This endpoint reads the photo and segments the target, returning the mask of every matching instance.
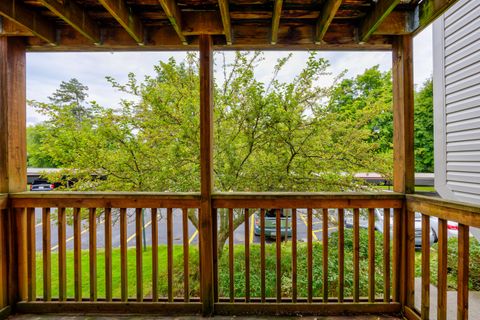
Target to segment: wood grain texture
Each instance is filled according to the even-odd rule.
[[[59,301],[66,301],[67,295],[66,287],[67,281],[67,276],[66,272],[67,268],[66,263],[66,230],[67,226],[66,217],[66,212],[65,208],[58,208],[58,255],[58,265]]]
[[[374,209],[370,208],[368,214],[368,296],[369,302],[374,302],[375,298],[375,214]]]
[[[74,281],[75,301],[82,301],[82,275],[81,252],[81,208],[74,208],[73,211],[74,250]]]
[[[245,219],[244,224],[244,228],[245,250],[245,302],[249,302],[250,300],[250,239],[249,241],[250,235],[250,218],[249,209],[245,209],[244,212],[244,217]]]
[[[392,64],[393,86],[393,118],[394,134],[393,141],[394,153],[393,188],[395,192],[408,193],[413,193],[415,184],[414,177],[414,123],[413,119],[414,115],[414,92],[413,69],[413,40],[411,36],[395,36],[393,45]]]
[[[355,302],[359,302],[360,292],[359,286],[360,276],[360,229],[359,218],[360,216],[358,207],[353,210],[353,299]]]
[[[390,300],[390,244],[390,226],[392,221],[391,218],[390,208],[383,208],[383,217],[384,221],[383,226],[383,251],[384,257],[383,261],[384,291],[384,302],[389,302]]]
[[[132,11],[132,10],[124,0],[99,0],[99,2],[111,15],[130,35],[138,44],[144,44],[144,28],[139,16]]]
[[[89,272],[90,294],[90,301],[97,301],[97,233],[96,208],[90,208],[89,211]]]
[[[324,4],[319,17],[317,21],[316,26],[315,43],[320,44],[323,40],[326,33],[342,2],[342,0],[327,0]]]
[[[313,296],[313,212],[312,208],[308,208],[307,211],[307,301],[311,303]],[[279,224],[281,220],[277,219],[277,224]],[[277,238],[278,236],[278,230],[277,232]],[[277,250],[279,250],[278,247],[277,245]]]
[[[135,242],[136,248],[136,297],[138,302],[143,302],[143,218],[143,208],[136,208],[135,213],[135,234],[136,244]]]
[[[383,21],[393,10],[400,2],[400,0],[380,0],[375,4],[374,4],[373,8],[367,15],[363,20],[360,26],[359,31],[359,38],[362,43],[368,41],[369,37],[373,34]]]
[[[281,302],[282,294],[282,285],[281,258],[281,237],[282,239],[281,232],[281,216],[280,209],[276,209],[275,211],[276,221],[276,251],[276,276],[275,280],[276,288],[276,301],[277,303]]]
[[[408,307],[414,308],[415,291],[415,212],[407,210],[406,225],[406,242],[405,277],[406,294],[405,303]]]
[[[282,11],[283,0],[275,0],[274,3],[271,32],[271,38],[270,42],[273,46],[277,43],[278,39],[278,33]]]
[[[157,208],[151,208],[151,217],[152,225],[151,229],[152,243],[152,301],[157,303],[158,299],[158,277],[159,273],[158,260],[158,213]],[[186,214],[185,210],[184,208],[183,215]],[[188,271],[188,262],[186,265]],[[188,294],[188,290],[186,290],[186,294]],[[188,250],[187,252],[187,258],[188,256]],[[185,256],[185,250],[184,253]]]
[[[28,267],[27,265],[28,279],[28,301],[36,301],[36,235],[36,224],[35,209],[30,207],[27,211],[27,259]],[[2,265],[5,260],[6,262],[6,255],[2,254],[0,257],[1,260],[0,265]],[[1,236],[4,236],[4,229],[0,228]],[[0,245],[0,251],[4,251],[3,245]],[[0,221],[3,221],[3,213],[0,216]],[[6,271],[5,271],[0,274],[6,274]],[[3,302],[3,299],[0,299],[0,302]],[[2,283],[0,279],[0,286]],[[2,241],[2,244],[6,242]],[[0,240],[4,240],[3,238]]]
[[[121,208],[120,211],[120,260],[121,282],[121,301],[125,303],[128,299],[128,277],[127,244],[127,212],[126,208]]]
[[[229,1],[227,0],[218,0],[219,10],[220,10],[223,27],[227,45],[231,45],[232,43],[232,39],[231,20],[229,6]]]
[[[167,208],[167,293],[169,302],[173,302],[173,212],[171,208]]]
[[[422,257],[421,268],[422,272],[421,277],[422,277],[421,292],[421,317],[424,319],[430,319],[430,229],[431,231],[430,222],[430,217],[422,214]]]
[[[438,291],[437,296],[437,320],[447,320],[447,240],[447,221],[443,219],[438,219],[438,256],[437,287]]]
[[[461,320],[468,319],[469,291],[468,287],[469,285],[469,256],[470,252],[469,247],[469,227],[459,223],[458,228],[458,264],[457,287],[457,319]]]
[[[182,32],[182,19],[181,12],[178,6],[174,0],[158,0],[161,5],[171,24],[181,42],[186,45],[187,41],[185,37]]]
[[[292,301],[295,303],[297,300],[298,291],[297,286],[297,209],[293,208],[292,211],[292,242],[291,240],[292,248]],[[263,232],[263,237],[261,238],[263,250],[263,262],[261,266],[263,270],[262,275],[262,280],[265,276],[265,270],[264,253],[265,249],[264,240],[264,229]],[[265,298],[264,290],[265,280],[263,280],[263,286],[262,302],[264,302]],[[262,217],[263,221],[261,226],[264,226],[264,217]]]
[[[104,224],[105,240],[105,288],[106,302],[112,302],[112,234],[112,208],[105,208],[105,220]]]

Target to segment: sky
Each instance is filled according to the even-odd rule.
[[[129,71],[135,73],[138,79],[142,79],[146,75],[154,75],[153,67],[160,60],[164,61],[173,56],[178,62],[185,58],[185,52],[112,52],[76,53],[27,53],[27,99],[48,102],[47,98],[57,89],[62,81],[67,81],[72,78],[77,78],[80,82],[89,87],[89,101],[93,100],[103,106],[114,107],[118,104],[122,96],[112,88],[105,78],[109,75],[121,83],[126,82]],[[329,60],[331,66],[329,70],[333,75],[322,79],[320,85],[328,85],[332,83],[334,76],[348,69],[346,77],[350,78],[362,73],[368,68],[378,65],[382,71],[391,70],[391,52],[354,52],[322,51],[318,55]],[[414,38],[414,81],[416,85],[421,85],[432,73],[432,30],[430,26]],[[273,73],[273,67],[278,58],[287,56],[289,52],[275,51],[268,51],[264,52],[265,61],[256,69],[256,77],[261,81],[268,81]],[[280,81],[286,81],[297,75],[305,64],[309,52],[293,52],[293,56],[278,77]],[[32,125],[43,120],[42,116],[35,112],[32,107],[27,107],[27,125]],[[227,60],[233,57],[234,52],[225,52]]]

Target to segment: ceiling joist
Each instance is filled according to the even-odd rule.
[[[229,5],[228,0],[219,0],[218,2],[223,25],[224,32],[226,40],[227,45],[231,45],[232,43],[232,34],[230,16]]]
[[[56,33],[54,24],[47,20],[47,19],[32,11],[19,1],[6,1],[2,0],[0,3],[0,15],[1,15],[25,28],[31,32],[36,36],[49,44],[54,45],[56,41]]]
[[[438,17],[442,14],[452,5],[457,1],[451,0],[425,0],[417,5],[416,9],[412,13],[413,17],[411,18],[412,24],[411,28],[415,35],[416,34],[421,31]]]
[[[133,13],[124,0],[98,0],[103,6],[115,19],[139,45],[144,45],[144,28],[140,19],[137,15]]]
[[[327,0],[324,4],[317,22],[316,27],[315,43],[318,44],[322,43],[324,37],[329,27],[339,8],[343,0]]]
[[[275,0],[273,13],[272,20],[272,24],[271,39],[270,43],[273,45],[277,43],[278,39],[278,33],[280,22],[281,13],[282,13],[283,0]]]
[[[69,0],[63,1],[63,4],[62,4],[56,0],[41,0],[42,4],[46,7],[56,15],[92,42],[97,45],[101,44],[100,31],[95,21],[90,18],[87,14],[86,10],[73,1]]]
[[[373,34],[383,21],[395,8],[400,2],[400,0],[378,0],[378,1],[372,10],[367,15],[360,26],[359,31],[359,42],[364,43],[368,41],[369,37]]]
[[[184,45],[187,45],[188,43],[185,36],[183,35],[182,30],[182,26],[181,13],[179,8],[175,2],[175,0],[158,0],[161,5],[171,24],[181,41]]]

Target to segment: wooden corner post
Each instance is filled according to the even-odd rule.
[[[27,182],[26,171],[26,52],[23,38],[13,37],[0,37],[0,193],[25,191]],[[8,276],[5,284],[4,273],[1,274],[0,287],[3,295],[9,298],[5,300],[12,306],[15,302],[27,299],[27,280],[26,215],[25,210],[15,210],[10,209],[6,218],[2,213],[1,218],[7,227],[0,232],[5,231],[5,237],[7,244],[2,243],[9,257],[8,262],[0,261],[3,267],[6,267]]]
[[[393,177],[394,191],[406,194],[414,192],[414,93],[413,70],[413,40],[411,35],[406,36],[395,36],[393,43],[392,63],[393,86],[393,125],[394,167]],[[413,267],[414,251],[410,246],[413,242],[407,237],[412,236],[410,231],[414,220],[413,213],[407,212],[405,208],[395,210],[395,219],[399,222],[394,233],[394,254],[400,263],[394,266],[393,275],[394,290],[393,295],[395,301],[399,301],[404,307],[413,305],[414,281]]]
[[[200,35],[200,160],[201,182],[201,204],[199,222],[199,238],[200,244],[201,298],[203,315],[207,316],[213,314],[214,302],[213,265],[213,250],[212,205],[211,196],[213,188],[213,55],[212,38],[208,35]]]

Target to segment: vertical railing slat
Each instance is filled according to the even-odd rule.
[[[292,300],[295,304],[297,301],[297,293],[298,295],[297,288],[297,209],[293,208],[295,209],[292,209],[292,215],[291,219],[292,223]]]
[[[43,233],[42,237],[43,241],[43,292],[43,301],[51,301],[51,227],[50,208],[43,208],[42,213],[42,229]]]
[[[168,264],[167,268],[168,280],[167,278],[168,288],[168,301],[173,303],[173,212],[172,208],[167,208],[167,264]]]
[[[344,298],[344,209],[338,209],[338,266],[339,270],[338,281],[338,302],[343,302]]]
[[[245,245],[245,301],[248,302],[250,301],[250,241],[249,237],[250,233],[250,226],[249,219],[250,221],[249,213],[249,209],[245,207],[244,211],[245,221],[244,227]]]
[[[395,302],[400,302],[401,272],[401,263],[402,259],[401,254],[401,242],[402,244],[401,235],[401,229],[402,209],[398,209],[394,209],[393,224],[393,232],[392,255],[392,300]]]
[[[96,235],[97,231],[96,222],[96,208],[90,208],[89,211],[89,263],[90,285],[90,301],[97,301],[97,254],[96,250],[97,242]]]
[[[158,265],[158,219],[157,208],[151,208],[151,222],[152,228],[151,226],[152,244],[152,301],[157,303],[158,299],[158,270],[159,272]]]
[[[384,257],[383,262],[384,284],[384,302],[390,302],[390,225],[391,221],[390,214],[390,208],[384,208],[383,217],[383,251]]]
[[[182,212],[182,216],[183,248],[183,255],[184,271],[183,269],[184,277],[184,301],[187,302],[189,301],[189,247],[189,243],[188,212],[188,208],[183,208]]]
[[[265,298],[266,292],[265,288],[266,284],[266,272],[265,267],[266,269],[265,256],[265,209],[261,209],[260,212],[260,225],[261,231],[260,248],[261,254],[260,252],[261,258],[260,256],[261,262],[261,301],[265,303]]]
[[[143,302],[143,236],[142,238],[143,232],[142,228],[143,208],[136,208],[135,217],[135,224],[136,232],[135,236],[136,242],[136,298],[137,302]]]
[[[437,286],[438,292],[437,299],[437,320],[446,320],[447,300],[447,221],[443,219],[438,219],[438,272]]]
[[[375,212],[373,208],[369,208],[368,221],[368,302],[374,302],[375,298]]]
[[[310,304],[312,302],[313,292],[313,212],[312,208],[308,208],[307,211],[307,300]]]
[[[457,304],[457,319],[459,320],[468,319],[468,307],[469,293],[468,289],[469,273],[469,226],[462,224],[458,224],[458,265]]]
[[[27,226],[28,230],[27,235],[27,261],[28,279],[27,277],[28,285],[28,301],[35,301],[37,297],[36,296],[36,229],[36,225],[35,208],[27,208]],[[3,218],[0,214],[0,219],[4,219]],[[3,229],[0,229],[0,232],[3,232]]]
[[[105,231],[105,294],[107,303],[112,301],[112,219],[111,208],[105,208],[105,227],[104,225]]]
[[[422,267],[421,265],[422,273],[422,281],[421,288],[422,286],[421,307],[421,315],[422,319],[429,319],[430,317],[429,313],[430,303],[430,228],[430,217],[426,215],[422,215]]]
[[[415,212],[407,210],[407,214],[406,235],[406,273],[405,271],[406,279],[406,298],[405,302],[408,307],[414,308],[414,303],[415,293],[414,295],[415,287]]]
[[[120,237],[121,273],[121,298],[122,302],[128,302],[128,281],[127,246],[127,208],[120,208]]]
[[[328,208],[324,208],[322,214],[322,244],[323,250],[322,255],[323,269],[322,267],[323,273],[323,302],[328,302],[328,265],[328,235],[329,217]]]
[[[281,241],[282,237],[281,232],[281,214],[280,209],[276,209],[276,299],[277,303],[281,302],[282,293],[281,288]]]
[[[58,265],[59,287],[59,301],[66,301],[66,284],[67,280],[66,269],[66,219],[65,208],[58,208]]]
[[[213,286],[214,304],[219,301],[218,270],[218,259],[220,255],[219,251],[220,249],[218,246],[218,208],[212,208],[212,215],[213,219],[212,221],[213,237],[212,241],[213,249]]]
[[[353,298],[354,302],[359,302],[360,293],[359,292],[359,274],[360,270],[359,266],[360,256],[360,236],[359,232],[360,227],[359,222],[359,209],[354,207],[353,212],[353,266],[354,270],[353,271],[354,275],[353,282]]]
[[[82,301],[82,276],[81,255],[81,242],[82,244],[81,237],[81,208],[74,208],[73,212],[74,228],[74,281],[75,301]]]
[[[229,292],[230,302],[233,303],[234,301],[234,225],[233,212],[233,208],[229,208],[228,214],[229,226]]]

